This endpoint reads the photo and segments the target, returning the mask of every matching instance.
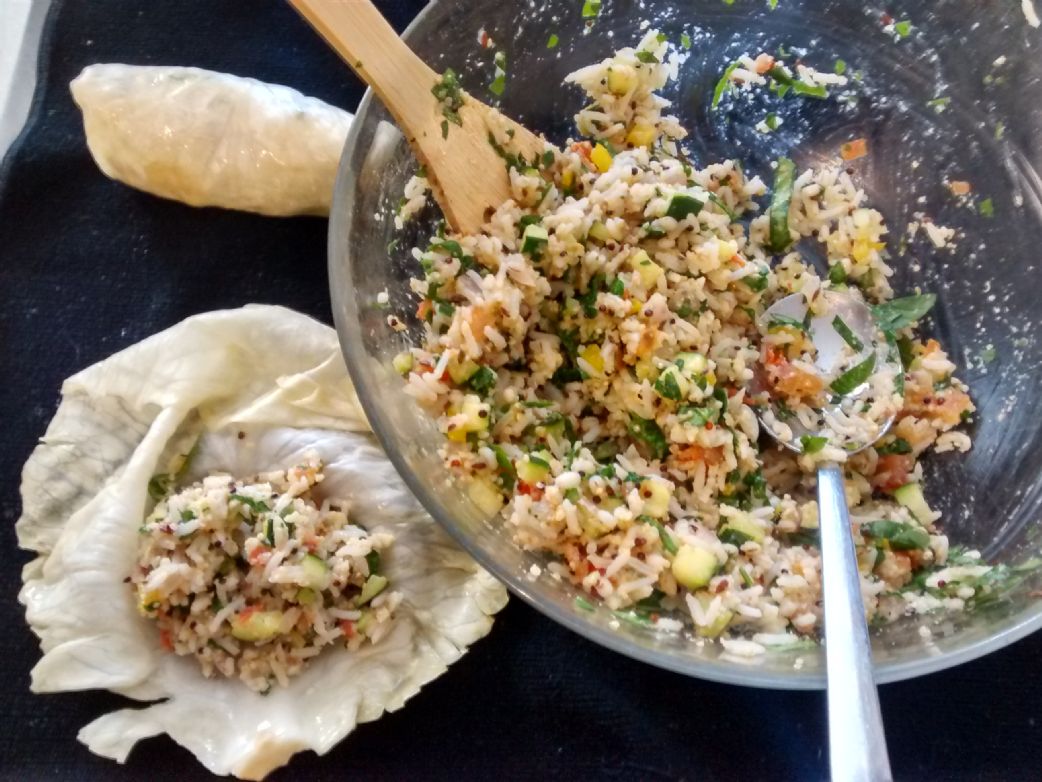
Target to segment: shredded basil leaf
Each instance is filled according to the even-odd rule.
[[[884,331],[895,332],[900,329],[910,326],[926,315],[936,302],[936,294],[926,293],[899,298],[871,307],[872,313],[880,327]]]
[[[875,541],[888,543],[890,548],[894,550],[907,550],[924,549],[929,546],[929,533],[920,527],[900,522],[885,520],[862,523],[860,528],[863,535],[870,537]]]
[[[655,421],[631,414],[628,429],[630,435],[647,445],[654,459],[663,459],[668,453],[668,443],[662,430]]]
[[[836,316],[832,322],[832,326],[848,346],[852,348],[855,352],[859,352],[863,349],[864,345],[840,317]]]
[[[729,89],[730,83],[730,77],[733,72],[740,64],[737,60],[726,68],[721,77],[715,85],[711,105],[711,109],[716,109],[725,91]]]
[[[800,437],[802,452],[806,454],[812,454],[821,451],[828,443],[828,438],[823,436],[815,436],[805,435]]]
[[[836,394],[843,395],[850,393],[869,379],[875,369],[876,359],[874,354],[841,375],[829,386]]]
[[[789,214],[795,175],[795,165],[791,159],[783,157],[778,160],[775,172],[774,185],[769,212],[769,245],[771,250],[776,253],[781,253],[790,245],[792,240],[789,228]]]

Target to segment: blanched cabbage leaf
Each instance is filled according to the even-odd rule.
[[[397,708],[491,630],[492,615],[506,604],[506,591],[462,552],[416,503],[371,435],[341,360],[334,330],[279,306],[251,306],[193,317],[71,377],[63,386],[63,403],[23,473],[24,513],[17,526],[20,544],[40,555],[25,568],[20,599],[45,654],[32,672],[32,690],[42,692],[106,688],[152,705],[109,713],[83,728],[79,737],[93,752],[122,761],[139,739],[165,733],[194,753],[211,772],[257,780],[304,748],[324,754],[356,726]],[[245,476],[294,464],[308,451],[317,451],[326,464],[321,495],[348,498],[353,522],[396,536],[381,565],[393,588],[404,596],[391,632],[379,642],[350,652],[338,646],[326,650],[288,686],[260,696],[237,680],[203,678],[195,660],[162,651],[154,625],[138,614],[132,591],[123,580],[136,562],[138,528],[149,506],[148,481],[190,450],[193,454],[177,479],[181,485],[218,471]]]
[[[89,66],[69,85],[83,116],[88,146],[98,166],[108,176],[143,191],[196,206],[215,206],[277,216],[304,214],[327,215],[330,207],[338,164],[353,115],[287,87],[196,68],[98,64]]]

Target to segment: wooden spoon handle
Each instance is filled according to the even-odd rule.
[[[430,90],[439,77],[412,52],[369,0],[289,0],[290,4],[306,19],[375,92],[402,128],[412,135],[430,119],[436,100]]]

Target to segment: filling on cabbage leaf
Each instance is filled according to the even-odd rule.
[[[258,780],[302,749],[324,754],[359,724],[398,708],[491,629],[492,615],[506,604],[506,591],[454,544],[414,500],[371,435],[343,365],[334,330],[281,307],[251,306],[193,317],[73,376],[62,386],[63,402],[23,472],[23,516],[16,524],[20,545],[39,554],[24,570],[20,600],[45,653],[31,673],[35,693],[105,688],[151,705],[107,713],[81,730],[79,737],[92,751],[122,762],[139,739],[166,733],[191,751],[211,772]],[[194,444],[195,456],[177,480],[182,486],[219,472],[242,477],[278,470],[316,456],[324,466],[324,495],[349,498],[353,516],[372,534],[394,537],[379,569],[402,597],[389,630],[377,641],[354,650],[328,648],[286,686],[262,695],[235,679],[205,679],[195,660],[165,651],[156,626],[140,614],[134,592],[125,581],[137,563],[140,526],[153,507],[148,484],[164,479]]]

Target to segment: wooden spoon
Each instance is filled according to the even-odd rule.
[[[548,143],[501,113],[460,91],[462,103],[457,112],[460,125],[445,118],[444,106],[431,91],[443,79],[418,58],[404,43],[369,0],[290,0],[291,5],[305,18],[376,93],[401,127],[420,163],[426,167],[433,194],[451,227],[460,233],[478,233],[490,212],[512,197],[504,158],[490,142],[490,133],[501,147],[534,162],[548,147]]]

